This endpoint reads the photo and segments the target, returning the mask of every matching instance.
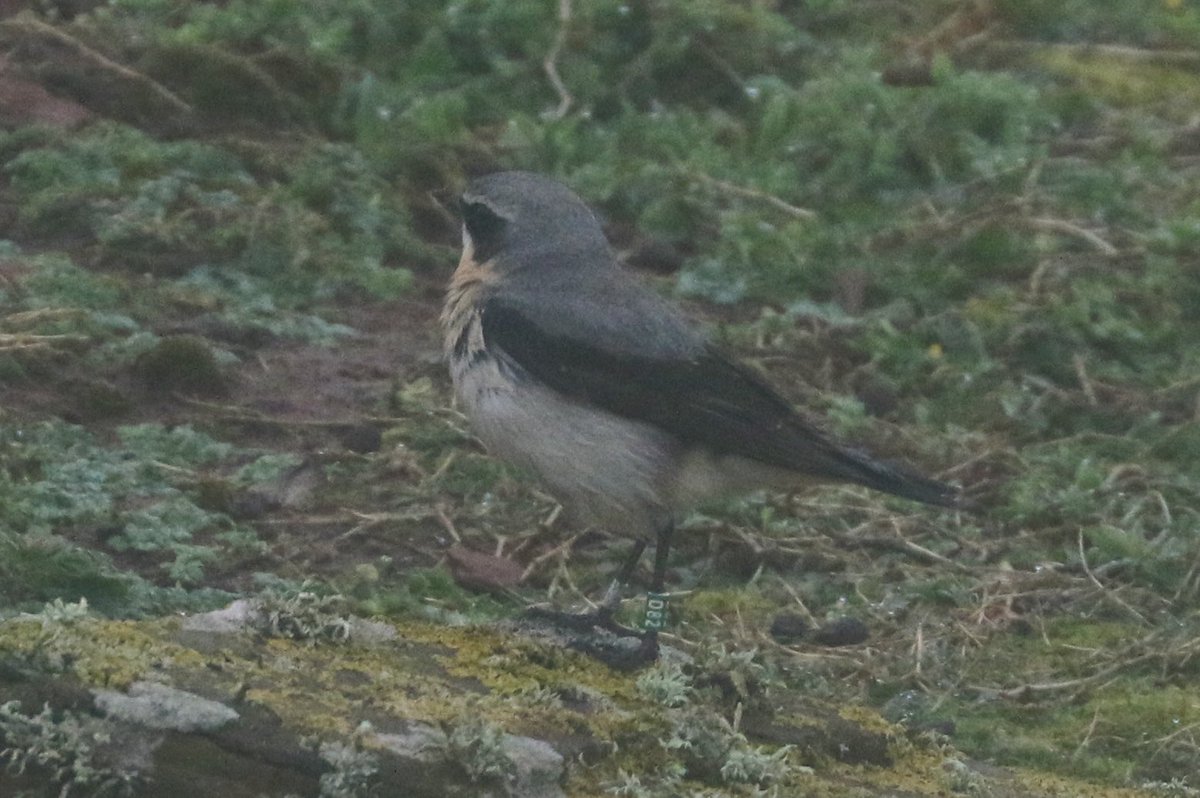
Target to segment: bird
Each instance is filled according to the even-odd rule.
[[[555,614],[574,628],[606,630],[639,638],[638,651],[650,660],[658,656],[658,633],[667,617],[666,570],[675,526],[684,514],[704,502],[763,488],[792,489],[800,485],[827,482],[852,483],[946,509],[961,506],[957,488],[880,460],[838,441],[815,425],[757,373],[726,354],[684,316],[679,308],[624,267],[590,206],[562,182],[531,172],[503,171],[472,179],[461,194],[462,254],[447,288],[441,316],[444,349],[457,402],[488,452],[534,475],[576,520],[634,540],[633,547],[595,611],[577,615]],[[614,622],[622,593],[651,539],[655,542],[654,570],[641,631]]]

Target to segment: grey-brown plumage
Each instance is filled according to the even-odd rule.
[[[489,451],[536,474],[574,516],[638,541],[597,610],[577,616],[538,611],[556,624],[583,631],[597,628],[641,639],[630,659],[612,664],[635,665],[657,657],[657,630],[666,623],[665,574],[675,518],[706,499],[765,486],[788,487],[807,481],[847,481],[935,505],[957,507],[957,493],[949,486],[885,464],[834,441],[807,422],[759,376],[726,358],[684,319],[676,308],[622,270],[594,215],[573,192],[553,180],[529,173],[505,172],[475,180],[463,194],[463,253],[448,290],[442,317],[445,346],[457,397]],[[658,542],[643,634],[635,633],[613,621],[621,590],[652,535]]]
[[[492,452],[537,474],[569,510],[618,534],[646,537],[704,499],[765,486],[783,487],[807,481],[851,482],[930,504],[955,507],[958,493],[949,486],[885,464],[836,442],[812,426],[760,377],[721,354],[668,303],[621,268],[594,215],[576,195],[556,181],[529,173],[505,172],[475,180],[463,195],[464,253],[450,286],[443,318],[446,348],[457,395],[479,436]]]

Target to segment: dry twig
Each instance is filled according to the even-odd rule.
[[[550,82],[559,96],[558,107],[546,114],[551,120],[563,119],[573,103],[573,97],[567,88],[558,71],[557,61],[566,42],[571,18],[571,0],[559,0],[558,13],[559,26],[552,44],[543,61],[543,68]]]
[[[0,352],[27,350],[43,350],[52,349],[61,344],[76,343],[84,343],[89,339],[85,336],[65,334],[49,335],[18,333],[0,333]]]
[[[1078,353],[1074,353],[1072,359],[1074,369],[1078,380],[1086,398],[1090,406],[1095,407],[1099,405],[1094,387],[1086,371],[1086,365],[1083,356]]]
[[[366,424],[389,425],[405,423],[408,419],[391,417],[366,415],[353,419],[333,420],[311,419],[291,419],[264,415],[241,406],[229,405],[201,400],[190,397],[179,397],[184,403],[219,414],[216,420],[232,423],[260,424],[265,426],[337,429],[360,426]]]
[[[562,543],[548,551],[539,555],[530,561],[521,576],[520,581],[525,582],[536,570],[542,563],[555,557],[559,557],[564,561],[577,540],[578,540],[582,533],[577,533]]]
[[[7,314],[0,320],[0,324],[9,329],[23,327],[38,323],[63,320],[82,317],[86,315],[84,311],[78,308],[44,308]]]
[[[696,171],[687,171],[686,176],[691,177],[729,194],[743,198],[761,201],[798,219],[811,220],[818,218],[814,211],[793,205],[776,196],[757,189],[737,185],[711,176],[705,173]]]
[[[980,686],[969,686],[968,689],[985,694],[994,694],[999,698],[1009,700],[1024,700],[1043,694],[1086,688],[1106,681],[1111,677],[1132,666],[1151,659],[1157,655],[1151,654],[1144,654],[1129,659],[1116,662],[1088,676],[1072,679],[1041,683],[1029,683],[1016,687],[999,690]]]
[[[1075,750],[1072,757],[1077,759],[1089,745],[1098,725],[1100,717],[1100,709],[1097,708],[1082,740]]]
[[[1149,622],[1143,615],[1122,599],[1114,592],[1106,588],[1099,580],[1091,569],[1086,557],[1082,528],[1077,533],[1077,545],[1082,567],[1090,582],[1108,599],[1114,602],[1143,625],[1150,626]]]
[[[350,510],[349,515],[353,518],[358,519],[359,523],[339,535],[335,541],[340,543],[388,522],[401,521],[418,521],[438,516],[436,512],[424,507],[416,507],[410,510],[398,512],[366,513]],[[333,516],[324,518],[314,519],[322,522],[346,522],[346,518],[342,516]],[[294,519],[280,519],[280,522],[287,523]],[[308,520],[312,524],[315,520]]]
[[[1151,49],[1122,45],[1087,43],[1043,42],[1020,40],[989,40],[982,47],[992,55],[1005,58],[1035,54],[1065,55],[1078,58],[1099,57],[1125,61],[1132,63],[1185,67],[1200,65],[1200,51],[1177,49],[1165,50]]]
[[[442,505],[438,504],[435,508],[434,516],[439,523],[456,543],[461,544],[462,539],[455,526],[452,520],[446,513]]]
[[[190,115],[194,112],[192,106],[158,82],[143,74],[114,61],[65,32],[30,15],[24,14],[6,22],[5,26],[11,29],[52,41],[72,51],[83,60],[88,62],[101,71],[115,75],[121,79],[144,87],[161,100],[180,113]]]
[[[1099,235],[1076,224],[1065,220],[1046,217],[1017,217],[1025,224],[1037,231],[1057,233],[1079,238],[1107,257],[1112,257],[1119,254],[1119,250]]]

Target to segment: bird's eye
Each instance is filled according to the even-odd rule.
[[[491,259],[498,253],[502,245],[507,221],[484,203],[464,200],[462,204],[462,212],[465,226],[473,244],[475,259],[481,263]]]

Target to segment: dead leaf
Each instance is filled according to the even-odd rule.
[[[520,583],[525,568],[512,559],[494,556],[469,549],[462,546],[453,546],[446,553],[448,566],[453,577],[459,584],[468,589],[492,592],[512,587]]]

